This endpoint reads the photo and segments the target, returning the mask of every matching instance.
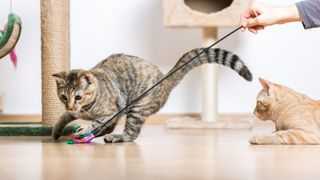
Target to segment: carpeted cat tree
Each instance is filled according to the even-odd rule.
[[[164,26],[172,28],[202,28],[203,32],[203,42],[202,46],[207,47],[216,41],[218,36],[218,27],[238,27],[241,14],[250,4],[252,0],[163,0],[164,8]],[[197,118],[188,117],[168,119],[166,126],[170,128],[202,128],[225,129],[249,129],[252,127],[249,121],[230,120],[226,121],[219,120],[217,109],[217,89],[218,65],[214,64],[206,64],[202,66],[202,106],[201,121]]]

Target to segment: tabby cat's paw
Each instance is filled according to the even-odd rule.
[[[108,134],[104,136],[104,139],[105,143],[114,143],[123,142],[123,135],[121,134]]]
[[[55,128],[53,128],[52,131],[51,135],[54,140],[57,140],[61,135],[61,131],[60,131]]]
[[[80,128],[78,128],[77,132],[74,133],[75,136],[81,136],[85,134],[89,133],[93,130],[91,126],[90,125],[88,126],[84,126],[82,124]]]
[[[53,132],[52,135],[51,135],[54,140],[55,140],[59,139],[60,135],[61,134],[57,133]]]
[[[131,142],[132,140],[126,136],[122,134],[108,134],[104,136],[104,139],[105,143],[112,143],[127,142]]]

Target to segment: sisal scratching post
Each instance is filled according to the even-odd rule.
[[[57,121],[64,111],[65,109],[63,105],[59,100],[57,96],[56,89],[56,84],[52,74],[62,71],[66,71],[69,70],[70,65],[69,61],[70,57],[69,24],[69,0],[41,0],[41,49],[42,53],[41,57],[42,69],[42,122],[43,126],[51,126]]]
[[[202,28],[203,32],[203,47],[207,47],[215,42],[218,37],[218,27],[238,27],[241,13],[248,7],[252,0],[171,0],[163,0],[164,8],[164,26],[177,28],[181,27],[190,28]],[[217,99],[218,95],[217,89],[218,65],[214,64],[206,64],[201,67],[202,73],[202,108],[201,117],[196,118],[192,117],[181,117],[170,119],[167,122],[166,126],[170,128],[199,128],[203,129],[207,128],[212,129],[248,129],[252,128],[251,121],[246,121],[234,119],[222,120],[219,118],[217,109],[218,109]]]

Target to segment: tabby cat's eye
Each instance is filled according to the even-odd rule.
[[[82,99],[82,97],[78,95],[76,97],[75,95],[75,100],[77,100],[77,101]]]
[[[61,95],[61,99],[63,100],[67,100],[67,97],[65,95]]]

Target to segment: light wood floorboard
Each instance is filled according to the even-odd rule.
[[[248,138],[252,135],[272,132],[275,128],[269,123],[255,125],[253,130],[229,130],[225,131],[219,130],[175,130],[165,129],[163,125],[147,125],[143,127],[141,135],[135,142],[119,144],[104,144],[102,138],[98,138],[92,144],[72,145],[66,144],[63,140],[55,142],[48,137],[0,137],[0,180],[13,180],[17,179],[30,180],[46,179],[44,180],[68,180],[77,179],[90,180],[101,179],[115,180],[119,179],[142,180],[171,179],[176,180],[181,179],[186,180],[213,179],[222,180],[226,179],[247,180],[283,180],[295,180],[320,179],[320,146],[253,146],[248,143]],[[118,127],[117,131],[122,130]]]

